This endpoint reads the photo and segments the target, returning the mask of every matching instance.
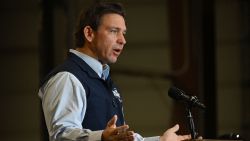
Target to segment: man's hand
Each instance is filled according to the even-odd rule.
[[[191,136],[189,135],[178,135],[175,133],[179,130],[179,126],[177,123],[175,126],[169,129],[160,137],[160,141],[180,141],[187,140],[191,139]]]
[[[108,122],[106,127],[102,134],[102,140],[105,141],[133,141],[134,139],[134,135],[133,137],[134,132],[132,131],[128,131],[129,127],[128,125],[124,125],[117,127],[116,126],[117,117],[116,115]]]

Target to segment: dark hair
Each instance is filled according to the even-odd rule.
[[[76,30],[75,37],[76,43],[76,47],[81,47],[84,45],[85,39],[82,29],[87,26],[90,26],[96,32],[100,24],[100,21],[103,15],[113,13],[118,14],[124,17],[125,19],[125,12],[122,5],[119,3],[96,3],[91,7],[86,11],[87,12],[81,14],[79,21],[79,24]]]

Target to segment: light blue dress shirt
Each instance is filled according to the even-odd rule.
[[[42,101],[42,105],[44,113],[45,119],[49,134],[50,141],[101,141],[101,137],[103,130],[97,131],[92,131],[88,129],[84,129],[82,126],[82,122],[84,118],[86,111],[87,106],[87,102],[85,90],[80,81],[72,74],[68,72],[60,72],[55,75],[49,79],[49,81],[42,86],[39,90],[38,94]],[[106,79],[109,74],[110,69],[108,65],[103,65],[97,60],[87,55],[72,49],[69,51],[75,54],[86,62],[98,75],[101,79],[103,73]],[[136,141],[159,141],[159,136],[144,138],[137,133],[134,135]]]

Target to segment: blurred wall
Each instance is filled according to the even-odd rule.
[[[250,140],[250,120],[249,116],[250,112],[249,108],[249,103],[250,97],[249,92],[249,61],[250,63],[249,56],[250,35],[249,24],[249,13],[250,2],[247,0],[220,0],[216,2],[216,23],[217,49],[217,57],[216,55],[217,65],[218,101],[217,100],[218,108],[218,135],[221,135],[231,133],[238,133],[243,136],[245,140]]]
[[[240,128],[241,116],[241,110],[242,92],[240,83],[241,79],[241,69],[240,45],[240,3],[235,0],[230,0],[230,2],[225,0],[221,0],[216,2],[216,21],[217,43],[217,73],[218,91],[217,89],[218,95],[218,122],[219,134],[224,134],[230,132],[240,132]]]
[[[31,0],[20,1],[16,0],[3,0],[0,5],[0,16],[1,20],[0,25],[0,61],[1,67],[0,71],[2,79],[0,86],[1,91],[0,94],[0,105],[1,109],[0,114],[0,122],[1,120],[0,132],[1,140],[8,141],[20,140],[23,141],[37,141],[40,137],[40,129],[39,100],[36,95],[39,78],[38,57],[39,36],[41,17],[41,10],[37,1]]]

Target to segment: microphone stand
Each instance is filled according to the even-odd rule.
[[[193,104],[188,103],[187,110],[187,115],[189,126],[189,131],[190,129],[192,139],[195,139],[197,134],[196,130],[195,132],[195,127],[194,122],[191,111],[192,105]]]

